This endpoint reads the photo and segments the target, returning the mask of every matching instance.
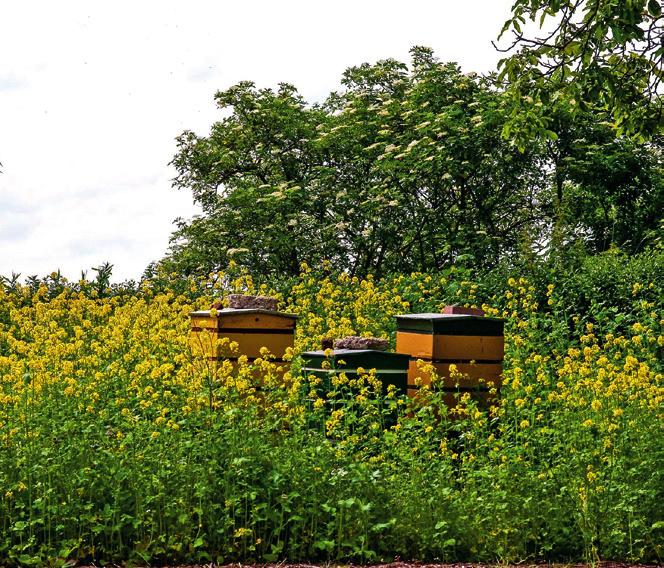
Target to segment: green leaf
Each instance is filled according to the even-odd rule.
[[[334,550],[335,546],[335,540],[328,540],[322,539],[314,542],[314,548],[325,551],[330,552]]]
[[[658,17],[661,16],[662,12],[662,7],[659,1],[660,0],[649,0],[648,5],[648,10],[650,14],[654,17]]]

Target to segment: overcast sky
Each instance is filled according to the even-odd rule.
[[[219,115],[213,101],[214,93],[244,79],[264,87],[290,81],[310,101],[320,100],[338,85],[342,71],[349,66],[391,57],[406,61],[412,45],[431,46],[441,60],[458,62],[465,71],[485,72],[494,69],[499,56],[490,45],[507,16],[512,0],[363,0],[326,2],[304,1],[125,1],[103,2],[62,1],[5,2],[0,17],[0,163],[0,276],[16,272],[43,275],[59,268],[71,279],[107,260],[115,265],[114,280],[139,277],[148,263],[164,255],[175,217],[189,217],[196,212],[189,193],[171,189],[172,169],[167,165],[176,150],[174,138],[186,128],[204,135]]]

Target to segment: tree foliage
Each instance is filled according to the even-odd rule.
[[[661,82],[664,75],[664,22],[660,0],[516,0],[513,5],[511,17],[502,28],[501,38],[507,31],[512,31],[513,43],[505,48],[511,55],[500,62],[500,78],[507,82],[515,105],[513,113],[504,131],[522,147],[535,135],[556,136],[551,126],[550,108],[560,101],[573,104],[579,113],[591,107],[605,113],[619,133],[643,139],[663,133]]]
[[[652,241],[664,208],[664,193],[661,142],[639,143],[630,138],[617,136],[611,124],[601,120],[602,116],[595,112],[580,112],[572,105],[559,103],[550,111],[550,127],[555,135],[543,143],[546,167],[551,170],[547,217],[552,223],[546,237],[557,245],[581,239],[590,253],[606,251],[614,244],[630,251],[636,251]]]
[[[428,48],[413,48],[411,66],[391,59],[350,68],[343,74],[341,89],[330,94],[323,103],[309,105],[291,85],[281,84],[277,90],[258,88],[248,81],[216,94],[216,102],[224,114],[205,137],[186,131],[179,137],[174,186],[191,192],[204,213],[191,221],[180,221],[164,266],[180,273],[204,273],[226,267],[231,260],[261,274],[297,274],[302,261],[314,266],[326,261],[335,268],[357,274],[438,270],[452,263],[468,262],[479,268],[490,268],[502,259],[521,254],[524,248],[537,252],[580,239],[592,250],[604,250],[612,244],[639,247],[660,216],[657,203],[662,204],[661,157],[654,144],[646,145],[621,139],[590,110],[579,113],[569,105],[558,104],[548,126],[557,135],[520,150],[502,136],[514,112],[511,99],[495,87],[493,78],[462,73],[455,64],[439,62]],[[649,206],[630,217],[630,203],[644,201]]]

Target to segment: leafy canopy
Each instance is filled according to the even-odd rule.
[[[490,268],[503,260],[582,244],[594,253],[616,244],[634,252],[652,240],[663,208],[662,154],[655,141],[645,144],[619,136],[598,110],[561,99],[547,114],[548,139],[535,138],[521,151],[502,135],[518,110],[511,96],[496,88],[492,78],[462,73],[455,64],[439,62],[428,48],[413,48],[411,66],[391,59],[349,68],[343,75],[341,89],[319,104],[309,105],[291,85],[283,84],[277,89],[260,89],[246,81],[215,95],[223,115],[206,137],[187,131],[178,138],[175,187],[191,191],[204,213],[190,222],[180,221],[164,266],[181,274],[206,273],[225,268],[231,260],[257,274],[296,275],[302,262],[313,265],[327,264],[356,275],[438,270],[454,263]]]
[[[213,269],[233,259],[257,271],[296,274],[301,262],[316,264],[328,259],[337,268],[358,274],[435,269],[471,256],[480,264],[489,265],[517,246],[521,232],[531,223],[537,207],[535,194],[542,181],[533,152],[521,153],[500,137],[507,111],[502,98],[485,78],[461,73],[456,65],[439,63],[428,48],[414,48],[411,68],[392,59],[351,68],[343,76],[341,91],[332,93],[323,104],[308,106],[292,86],[282,84],[277,91],[256,88],[252,83],[241,83],[216,95],[217,105],[230,113],[214,125],[206,138],[187,131],[178,139],[179,150],[173,162],[178,172],[174,186],[190,189],[205,214],[190,223],[180,223],[171,254],[185,270]]]
[[[657,0],[516,0],[513,5],[511,17],[504,25],[500,36],[511,30],[513,42],[503,50],[512,53],[500,62],[500,79],[507,83],[515,106],[504,132],[522,147],[535,135],[556,136],[550,125],[550,108],[560,101],[574,105],[580,113],[591,107],[606,114],[618,133],[644,139],[663,133],[661,83],[663,77],[664,29],[661,3]]]

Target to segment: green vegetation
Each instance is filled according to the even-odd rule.
[[[662,135],[664,123],[661,87],[664,74],[664,21],[661,2],[657,0],[515,0],[511,16],[504,26],[500,37],[510,30],[512,43],[504,49],[512,54],[500,62],[500,76],[515,107],[506,130],[523,148],[534,136],[555,139],[556,133],[551,127],[551,117],[559,106],[573,105],[574,113],[582,114],[591,109],[600,117],[610,122],[619,134],[642,140]]]
[[[308,104],[291,84],[263,90],[245,81],[215,95],[222,117],[205,137],[186,131],[177,140],[175,188],[191,192],[203,215],[179,222],[166,257],[148,267],[142,281],[111,284],[111,264],[98,266],[94,280],[70,283],[57,272],[45,278],[0,277],[0,564],[65,566],[77,562],[145,564],[185,562],[378,561],[394,559],[478,562],[613,560],[662,562],[664,538],[664,289],[664,183],[660,88],[662,52],[661,6],[655,0],[516,0],[504,31],[513,30],[516,42],[496,75],[481,77],[437,60],[429,48],[412,48],[410,66],[391,59],[349,68],[339,88],[319,104]],[[373,335],[394,341],[396,313],[438,311],[451,302],[476,307],[506,319],[504,380],[497,405],[480,407],[469,393],[458,392],[451,408],[436,381],[412,400],[380,385],[370,371],[356,380],[339,373],[327,391],[302,369],[301,353],[334,336]],[[239,361],[215,364],[191,351],[188,313],[232,292],[273,294],[282,310],[298,314],[296,341],[286,376],[278,374],[269,353],[249,364],[226,338],[220,345]],[[555,22],[548,39],[531,39],[522,28],[528,18],[542,25]]]
[[[144,281],[138,289],[97,289],[85,282],[69,285],[55,274],[31,287],[7,283],[0,289],[0,558],[9,563],[63,565],[66,561],[154,563],[348,559],[370,561],[395,557],[449,561],[597,560],[661,561],[664,524],[662,429],[664,337],[662,333],[664,254],[655,250],[633,258],[613,252],[579,261],[567,271],[543,265],[481,276],[458,267],[438,273],[359,280],[344,273],[328,275],[307,269],[289,284],[280,279],[281,293],[241,272],[215,275],[214,280]],[[456,412],[447,413],[438,390],[424,391],[416,405],[392,394],[382,395],[370,376],[354,383],[337,376],[333,391],[323,394],[300,370],[297,355],[285,386],[268,361],[216,368],[190,354],[188,313],[229,292],[273,292],[281,297],[280,308],[300,314],[295,352],[318,346],[322,336],[356,333],[393,337],[395,313],[437,310],[445,303],[480,305],[507,318],[505,380],[498,408],[481,410],[461,394]]]
[[[301,261],[316,266],[327,260],[333,268],[359,275],[439,270],[456,263],[485,268],[535,255],[554,256],[574,247],[594,254],[616,246],[633,253],[657,241],[664,205],[661,140],[641,143],[618,136],[600,112],[560,100],[547,111],[547,128],[555,135],[533,139],[522,152],[502,137],[521,108],[494,86],[493,79],[462,74],[456,65],[439,63],[428,49],[414,48],[411,67],[392,60],[351,68],[344,74],[341,91],[330,94],[324,103],[309,106],[290,85],[281,85],[277,92],[244,82],[216,95],[217,105],[230,112],[204,138],[187,131],[179,139],[179,150],[173,161],[178,173],[175,186],[192,192],[204,215],[179,225],[169,256],[160,263],[164,269],[182,274],[204,275],[226,267],[231,259],[258,275],[297,275]]]

